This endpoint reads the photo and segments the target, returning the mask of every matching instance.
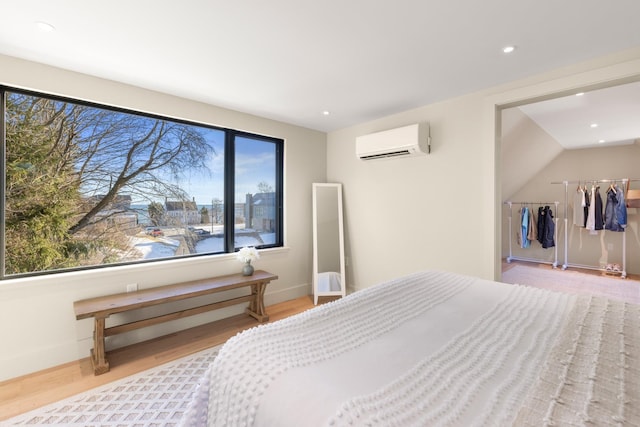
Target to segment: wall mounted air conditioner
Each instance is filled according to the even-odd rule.
[[[429,123],[420,123],[357,137],[356,140],[356,153],[358,157],[363,160],[368,160],[393,157],[400,157],[423,156],[430,152]]]

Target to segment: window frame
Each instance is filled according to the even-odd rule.
[[[22,89],[6,85],[0,85],[0,113],[2,117],[0,121],[0,165],[3,177],[0,187],[0,281],[20,278],[115,267],[152,263],[182,259],[231,254],[240,250],[234,246],[235,234],[235,139],[241,137],[275,144],[275,231],[275,242],[258,246],[258,249],[276,248],[284,246],[284,144],[284,139],[209,124],[193,120],[183,119],[114,106],[31,90]],[[6,235],[5,231],[6,171],[7,164],[6,151],[6,102],[7,92],[43,98],[121,113],[130,114],[158,120],[162,120],[224,132],[224,169],[223,186],[224,208],[223,212],[224,224],[224,248],[222,252],[210,252],[140,260],[77,267],[63,268],[53,270],[11,274],[6,274]]]

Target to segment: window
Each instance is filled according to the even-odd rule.
[[[282,246],[283,141],[279,139],[101,106],[72,100],[0,87],[3,144],[4,184],[0,189],[2,240],[0,250],[3,278],[172,258],[231,252],[243,246],[270,247]]]
[[[235,219],[235,246],[256,246],[277,244],[278,217],[277,211],[282,204],[276,196],[277,168],[277,151],[275,145],[251,136],[240,136],[235,139],[235,202],[237,206],[243,206],[243,211],[237,211]]]

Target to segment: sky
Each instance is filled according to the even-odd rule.
[[[258,186],[259,182],[266,182],[275,190],[275,163],[276,157],[275,144],[238,136],[236,144],[236,156],[235,161],[236,181],[235,202],[244,202],[246,193],[258,193]],[[223,200],[224,156],[224,136],[221,131],[212,130],[206,133],[207,140],[214,146],[215,154],[207,161],[210,172],[196,172],[188,174],[183,181],[178,182],[181,186],[198,204],[207,205],[215,198]]]
[[[117,176],[118,168],[124,164],[124,160],[132,141],[141,141],[159,122],[156,118],[125,111],[113,111],[87,106],[83,113],[75,117],[79,117],[79,135],[78,144],[84,149],[89,149],[96,140],[101,141],[100,149],[93,151],[93,156],[80,155],[78,169],[87,158],[92,159],[87,169],[100,170],[106,164],[104,177],[97,173],[83,185],[96,185],[83,190],[89,195],[106,193],[115,176],[105,174],[110,167]],[[188,195],[189,199],[195,198],[198,205],[210,205],[213,199],[223,200],[225,131],[195,124],[181,123],[202,136],[206,142],[213,148],[214,152],[205,162],[209,170],[183,170],[179,182],[166,170],[155,170],[151,173],[163,181],[179,185]],[[235,168],[236,174],[235,202],[244,202],[246,193],[258,193],[258,183],[265,182],[275,190],[275,175],[276,145],[271,142],[245,136],[237,136],[235,140],[236,148]],[[169,132],[163,140],[164,149],[173,149],[173,138],[185,134],[176,127],[169,126],[165,129],[177,129],[176,133]],[[78,105],[72,102],[65,104],[61,101],[54,101],[57,106],[66,105],[67,110],[72,111]],[[134,195],[133,204],[148,204],[149,200],[134,200],[143,197]],[[134,162],[144,162],[147,154],[143,152]],[[24,99],[19,93],[10,93],[17,100]],[[26,96],[27,99],[41,99],[37,96]],[[145,195],[145,189],[140,187],[139,192]],[[156,202],[164,203],[164,199]]]

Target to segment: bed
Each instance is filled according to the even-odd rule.
[[[181,423],[186,426],[331,426],[532,425],[640,425],[640,306],[599,297],[579,296],[495,282],[446,272],[426,271],[382,283],[292,317],[245,331],[227,341],[203,378]]]

